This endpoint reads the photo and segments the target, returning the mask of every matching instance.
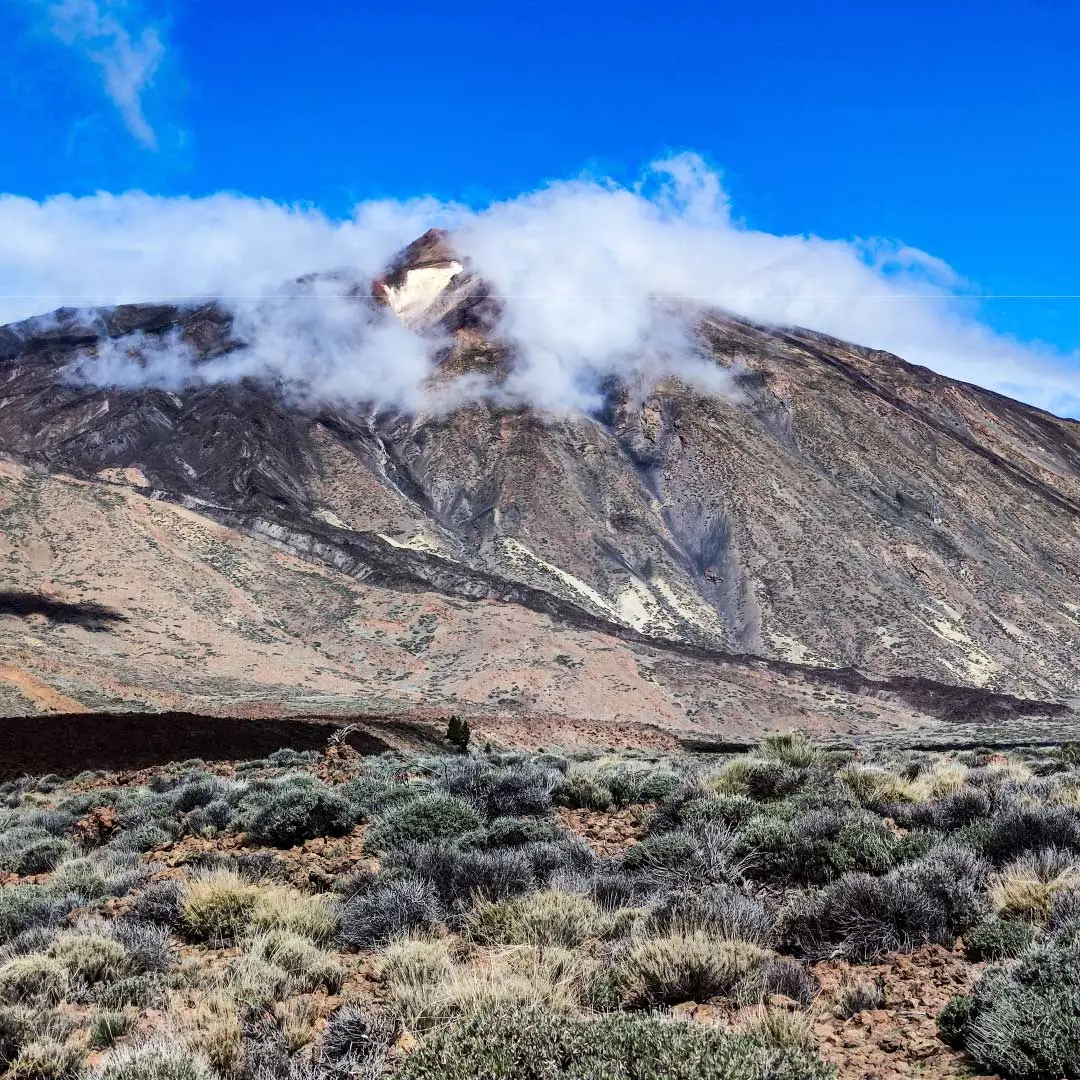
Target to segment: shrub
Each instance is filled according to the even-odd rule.
[[[416,783],[395,782],[379,776],[360,776],[337,787],[337,793],[348,800],[358,821],[366,821],[373,815],[396,803],[407,802],[432,790],[428,782]]]
[[[171,790],[169,800],[174,811],[181,814],[206,806],[224,794],[226,786],[222,780],[212,774],[206,773],[193,773],[184,778],[180,784]]]
[[[715,824],[736,828],[740,828],[761,812],[761,807],[750,797],[739,795],[708,795],[690,800],[682,806],[679,816],[679,823],[692,829]]]
[[[720,886],[702,891],[676,891],[665,896],[649,915],[647,925],[651,931],[663,933],[675,929],[701,930],[718,939],[742,941],[763,946],[773,945],[776,934],[776,918],[762,900],[733,887]]]
[[[128,954],[128,965],[131,971],[141,974],[167,971],[172,965],[174,957],[170,936],[166,928],[121,917],[106,924],[108,934],[124,946]]]
[[[965,941],[968,959],[975,961],[991,961],[1015,958],[1031,946],[1035,939],[1035,929],[1030,923],[1011,919],[990,919],[974,927],[967,935]]]
[[[793,820],[765,817],[756,819],[743,829],[739,837],[739,848],[745,854],[751,876],[767,881],[797,884],[823,884],[851,872],[883,873],[895,863],[899,840],[880,819],[864,813],[847,814],[828,810],[815,810]]]
[[[57,867],[50,884],[51,888],[76,894],[88,900],[104,899],[111,896],[122,896],[128,893],[145,878],[147,871],[145,867],[138,864],[136,856],[126,852],[110,851],[96,853],[91,857],[73,858],[66,860]]]
[[[118,940],[98,934],[88,933],[64,933],[57,937],[47,953],[62,965],[69,975],[78,978],[91,985],[102,982],[112,982],[129,972],[129,955],[127,950]]]
[[[810,1005],[819,992],[819,984],[806,963],[789,957],[772,955],[768,957],[764,962],[750,971],[737,988],[737,996],[740,1002],[750,1004],[766,1002],[775,995],[790,998],[804,1008]]]
[[[385,864],[390,873],[416,878],[423,882],[448,912],[462,909],[479,900],[497,900],[531,891],[538,881],[566,863],[566,852],[558,845],[540,845],[488,851],[460,848],[451,845],[427,843],[410,845],[391,853]],[[546,857],[547,861],[543,869],[536,864]]]
[[[784,797],[798,790],[806,780],[806,771],[794,768],[778,760],[761,760],[749,759],[743,778],[746,794],[756,801],[767,801]]]
[[[182,905],[184,890],[179,881],[166,879],[148,883],[133,900],[130,910],[133,917],[143,922],[175,928],[179,927],[183,920]]]
[[[475,810],[461,799],[450,795],[430,794],[400,805],[393,806],[378,820],[365,837],[365,851],[380,853],[412,843],[454,838],[477,828],[481,822]]]
[[[69,987],[69,975],[67,969],[55,959],[39,954],[30,954],[7,961],[0,968],[0,1004],[12,1005],[17,1004],[52,1005],[63,1001]]]
[[[471,964],[453,964],[446,943],[406,940],[389,947],[382,973],[390,1003],[410,1027],[419,1030],[462,1016],[517,1007],[530,1006],[558,1012],[571,1012],[580,1007],[585,976],[590,965],[586,957],[562,949],[525,946],[480,954]]]
[[[578,773],[572,773],[562,781],[555,795],[555,800],[561,805],[576,809],[583,809],[604,812],[613,808],[615,801],[610,789],[595,780]]]
[[[651,1017],[606,1016],[588,1019],[553,1015],[533,1009],[479,1015],[439,1029],[400,1067],[398,1080],[593,1080],[602,1076],[606,1080],[828,1080],[834,1072],[807,1051],[797,1047],[767,1048],[755,1038],[735,1035],[696,1024]]]
[[[196,940],[214,940],[227,941],[237,939],[247,929],[259,899],[257,887],[244,880],[234,872],[226,870],[213,870],[196,875],[185,884],[180,909],[181,926],[187,935]]]
[[[910,782],[880,767],[853,763],[837,773],[838,780],[848,788],[863,807],[876,812],[887,812],[895,805],[914,801]]]
[[[1001,871],[991,889],[991,898],[994,908],[1003,915],[1024,918],[1037,923],[1045,923],[1049,918],[1054,894],[1080,886],[1080,863],[1074,853],[1055,848],[1044,848],[1037,851],[1027,853],[1014,860]]]
[[[69,840],[51,834],[43,829],[19,826],[7,830],[0,835],[0,871],[26,876],[46,873],[51,871],[75,849]]]
[[[22,1045],[16,1057],[11,1061],[6,1077],[10,1080],[74,1080],[79,1074],[83,1056],[83,1049],[76,1044],[66,1043],[52,1036],[44,1035],[33,1039]]]
[[[879,879],[866,874],[849,874],[816,893],[798,893],[788,897],[782,914],[783,938],[788,946],[812,962],[837,956],[864,962],[888,952],[907,951],[927,942],[948,945],[982,918],[986,867],[973,853],[962,848],[943,845],[922,860],[901,866]]]
[[[894,814],[898,822],[905,825],[947,832],[952,832],[983,820],[990,815],[992,805],[990,797],[982,790],[969,786],[964,786],[934,800],[904,808]]]
[[[118,979],[114,982],[102,984],[95,988],[94,999],[101,1007],[112,1010],[122,1009],[128,1006],[147,1007],[157,1002],[163,991],[161,984],[152,974],[141,974]]]
[[[849,980],[839,986],[836,994],[834,1012],[840,1019],[848,1019],[868,1010],[878,1010],[884,1008],[886,999],[884,981],[883,977],[879,976],[872,982],[861,980]]]
[[[257,932],[278,929],[292,930],[318,942],[329,941],[337,927],[337,913],[328,898],[303,894],[290,887],[267,883],[260,885],[253,884],[231,869],[217,869],[199,873],[184,885],[181,903],[181,928],[194,940],[234,940],[250,929]]]
[[[202,1057],[169,1043],[155,1042],[132,1047],[118,1048],[108,1053],[93,1074],[94,1080],[215,1080],[214,1074],[208,1062]]]
[[[357,1006],[347,1005],[337,1010],[330,1018],[324,1030],[320,1046],[321,1056],[335,1063],[360,1064],[379,1059],[396,1040],[400,1028],[395,1018],[381,1014],[377,1014]]]
[[[625,766],[610,770],[602,775],[603,783],[611,793],[616,805],[620,806],[659,801],[671,796],[681,786],[681,780],[675,773],[662,769]]]
[[[308,993],[320,988],[330,993],[337,993],[343,984],[345,971],[328,953],[312,944],[310,940],[291,931],[278,929],[257,935],[248,943],[248,955],[279,968],[289,976],[293,992]]]
[[[110,1047],[120,1039],[131,1032],[135,1025],[134,1018],[120,1011],[104,1011],[95,1016],[91,1022],[89,1037],[91,1047],[95,1049],[106,1049]]]
[[[518,817],[497,817],[480,828],[461,835],[458,839],[459,846],[487,849],[506,847],[519,847],[529,844],[545,842],[560,842],[566,838],[564,832],[555,822],[536,818]]]
[[[764,738],[758,748],[758,753],[762,756],[795,768],[807,768],[817,763],[820,759],[820,753],[813,745],[805,733],[797,730],[785,733],[768,735]]]
[[[315,837],[345,835],[356,823],[359,815],[348,800],[319,781],[307,778],[305,782],[284,782],[278,785],[266,805],[255,814],[247,830],[248,837],[251,841],[285,848]]]
[[[257,894],[257,900],[249,921],[250,928],[254,931],[288,930],[301,935],[318,944],[328,943],[337,931],[339,916],[339,910],[334,899],[321,895],[307,895],[287,886],[263,884],[255,887]]]
[[[22,1044],[30,1039],[34,1030],[35,1013],[31,1009],[22,1007],[0,1007],[0,1073],[6,1070],[7,1066],[17,1055]]]
[[[0,941],[6,941],[31,928],[55,925],[64,919],[72,909],[83,903],[84,899],[76,894],[58,893],[51,888],[32,885],[16,885],[0,888]]]
[[[1061,806],[1037,805],[1024,806],[1010,805],[985,822],[984,850],[988,858],[997,865],[1001,865],[1029,851],[1054,847],[1080,853],[1080,819],[1072,809]]]
[[[742,884],[748,864],[746,853],[740,849],[739,835],[724,825],[709,825],[693,831],[678,831],[651,836],[626,850],[622,860],[622,867],[639,875],[653,887],[679,889]]]
[[[816,1049],[816,1040],[810,1020],[801,1013],[782,1008],[765,1008],[754,1010],[750,1018],[740,1026],[740,1033],[753,1039],[766,1049],[795,1050],[808,1054],[814,1053]]]
[[[343,906],[340,923],[340,938],[346,945],[361,949],[376,948],[399,934],[433,930],[438,924],[440,914],[438,900],[433,890],[424,882],[407,879],[389,882],[366,893],[355,896]]]
[[[586,941],[604,936],[609,924],[600,914],[595,904],[587,896],[560,892],[537,892],[513,899],[479,904],[466,916],[465,927],[466,934],[479,943],[493,945],[546,945],[576,949]]]
[[[1044,947],[1027,952],[1012,966],[988,968],[968,996],[955,1000],[938,1018],[943,1037],[966,1050],[979,1065],[1010,1080],[1056,1080],[1061,1077],[1080,1075],[1080,946],[1062,948]]]
[[[717,996],[732,994],[743,979],[764,962],[768,954],[757,947],[743,943],[718,941],[700,932],[645,938],[632,944],[629,949],[614,961],[613,979],[620,989],[622,1004],[632,1008],[649,1008],[661,1005],[672,1005],[687,1001],[703,1002]]]

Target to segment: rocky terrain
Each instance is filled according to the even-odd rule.
[[[257,760],[202,762],[0,781],[0,1073],[13,1080],[589,1080],[599,1075],[617,1080],[1051,1080],[1080,1070],[1077,982],[1080,924],[1080,772],[1076,745],[1008,755],[992,752],[824,751],[797,734],[769,737],[746,754],[715,757],[661,753],[455,751],[433,733],[429,750],[363,756],[341,732],[319,748],[277,750]]]
[[[1074,659],[1080,634],[1080,425],[885,355],[800,330],[755,326],[717,312],[700,314],[698,339],[735,388],[721,397],[668,378],[646,392],[614,383],[596,414],[556,415],[480,402],[410,415],[293,400],[282,387],[246,380],[173,389],[92,387],[71,378],[72,365],[110,339],[123,344],[173,334],[206,361],[243,347],[224,308],[158,305],[63,313],[0,329],[0,556],[7,599],[0,598],[0,708],[2,712],[171,709],[214,715],[442,715],[453,709],[542,745],[551,730],[585,730],[590,741],[619,746],[649,738],[744,740],[783,725],[848,735],[897,732],[962,740],[997,724],[1002,740],[1068,724],[1080,679]],[[427,234],[370,287],[349,283],[355,303],[387,307],[412,328],[447,336],[439,378],[474,370],[497,377],[513,365],[513,351],[493,335],[499,303],[437,234]]]

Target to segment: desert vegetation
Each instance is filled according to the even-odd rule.
[[[1039,1080],[1080,1075],[1080,768],[1070,747],[1023,755],[822,750],[795,734],[774,737],[741,756],[577,756],[456,749],[439,758],[361,757],[340,741],[323,752],[282,750],[263,760],[209,766],[198,760],[121,776],[27,777],[0,786],[0,1071],[25,1080],[219,1080],[428,1078],[809,1080],[857,1074],[844,1056],[863,1015],[882,1027],[899,992],[882,973],[898,956],[953,966],[958,992],[926,1007],[933,1032],[912,1075],[972,1074]]]

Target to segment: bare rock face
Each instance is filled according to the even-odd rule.
[[[224,706],[284,694],[236,635],[248,617],[284,647],[313,634],[338,640],[332,684],[314,693],[370,708],[425,700],[534,715],[573,715],[712,731],[797,721],[838,729],[887,723],[878,710],[852,721],[867,696],[901,710],[887,722],[902,727],[915,715],[990,715],[1015,711],[1014,697],[1040,699],[1047,714],[1080,692],[1080,425],[887,355],[800,330],[763,327],[716,313],[702,315],[698,335],[719,366],[730,369],[738,393],[719,398],[671,378],[644,397],[614,384],[598,414],[557,416],[477,402],[440,416],[390,414],[370,408],[295,407],[273,386],[250,381],[166,390],[76,386],[66,375],[74,356],[107,336],[174,334],[204,358],[241,348],[223,309],[139,305],[84,315],[62,312],[0,330],[0,555],[24,590],[107,605],[126,614],[120,634],[147,658],[141,682],[116,652],[50,680],[45,656],[62,654],[61,643],[26,649],[27,619],[0,613],[0,638],[28,658],[12,667],[85,707],[99,707],[108,680],[121,687],[107,701],[161,705],[168,671],[183,671],[183,705]],[[449,338],[444,370],[499,369],[513,358],[492,336],[499,302],[439,232],[411,244],[361,300],[390,308],[409,327]],[[282,598],[294,573],[313,575],[380,611],[345,664],[343,624],[319,629]],[[157,615],[211,649],[230,651],[234,683],[201,684],[183,655],[164,663],[145,634]],[[430,659],[482,611],[518,678],[493,680],[490,664],[468,647]],[[222,589],[213,609],[182,628],[192,598],[152,588],[153,574],[183,590],[190,573]],[[405,609],[430,628],[393,647],[372,626]],[[60,491],[112,507],[110,522],[75,528]],[[329,678],[307,644],[285,666],[289,686]],[[160,548],[141,565],[105,544],[139,545],[151,534]],[[567,689],[580,673],[605,681],[600,696]],[[183,538],[188,527],[218,536],[216,554]],[[453,693],[432,684],[454,664]],[[45,636],[87,631],[50,622]],[[240,653],[256,675],[240,680]],[[86,577],[96,559],[110,574]]]

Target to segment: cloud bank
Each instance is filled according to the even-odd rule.
[[[156,136],[143,111],[143,97],[160,65],[165,53],[164,45],[157,29],[148,25],[135,32],[121,18],[127,11],[124,5],[113,0],[33,0],[36,6],[44,7],[52,33],[64,43],[81,53],[100,70],[107,95],[119,111],[129,132],[147,148],[156,149]]]
[[[348,298],[333,278],[288,287],[304,274],[347,268],[347,279],[364,283],[379,272],[393,253],[433,224],[453,229],[455,250],[492,283],[503,304],[502,334],[515,343],[519,362],[502,395],[552,410],[589,408],[603,379],[613,374],[649,380],[671,371],[713,391],[723,391],[723,374],[697,354],[686,311],[715,306],[762,322],[803,326],[902,356],[950,376],[977,383],[1060,413],[1080,414],[1077,359],[997,334],[977,319],[970,301],[957,299],[966,284],[939,259],[900,244],[775,235],[748,228],[733,217],[719,175],[691,154],[652,166],[637,186],[590,180],[568,180],[479,210],[424,200],[362,203],[345,219],[331,219],[314,210],[231,195],[176,200],[137,194],[32,200],[0,195],[0,323],[56,307],[217,297],[232,307],[250,348],[202,367],[176,343],[120,341],[104,348],[83,373],[99,382],[179,386],[189,380],[269,376],[328,400],[369,401],[405,409],[423,405],[436,345]],[[458,393],[486,392],[473,382]]]

